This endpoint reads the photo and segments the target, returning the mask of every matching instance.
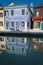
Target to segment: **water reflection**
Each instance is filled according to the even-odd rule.
[[[6,44],[6,50],[8,53],[15,54],[19,54],[26,55],[28,53],[29,49],[30,42],[30,38],[26,38],[22,37],[23,38],[19,37],[7,37],[6,40],[7,41]]]
[[[43,38],[33,38],[32,41],[32,52],[43,53]]]
[[[43,38],[36,38],[24,37],[4,37],[0,36],[0,53],[1,55],[4,50],[6,53],[12,54],[25,55],[26,55],[33,52],[40,53],[42,53],[43,55]]]

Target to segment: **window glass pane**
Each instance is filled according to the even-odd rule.
[[[39,28],[40,28],[40,22],[34,22],[34,27]]]
[[[38,16],[40,15],[40,10],[38,10],[35,12],[37,17]]]
[[[34,27],[36,27],[36,22],[34,22]]]
[[[27,22],[27,27],[29,27],[29,22]]]
[[[11,14],[13,17],[14,14],[14,10],[11,10]]]
[[[39,38],[34,38],[33,41],[35,41],[39,42]]]
[[[11,26],[14,27],[14,22],[11,22]]]
[[[5,48],[5,45],[1,44],[1,47],[4,48]]]
[[[22,22],[21,25],[23,28],[25,26],[25,22]]]
[[[36,26],[37,24],[37,27],[40,27],[40,22],[37,22]]]
[[[6,11],[4,11],[4,16],[6,16]]]
[[[0,22],[0,26],[3,26],[3,22],[1,20]]]
[[[8,20],[6,23],[6,29],[8,29]]]
[[[25,15],[25,9],[22,9],[22,15]]]
[[[2,37],[0,37],[0,41],[4,41],[4,38]]]
[[[0,17],[3,17],[3,13],[0,13]]]
[[[4,16],[7,16],[9,14],[8,11],[4,11]]]
[[[43,41],[43,38],[40,38],[40,41]]]

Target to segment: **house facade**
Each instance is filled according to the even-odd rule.
[[[0,31],[3,30],[4,30],[4,12],[3,7],[4,6],[0,5]]]
[[[4,6],[0,5],[0,31],[4,31],[5,30],[4,25],[4,12],[3,7]],[[5,50],[6,49],[5,38],[6,37],[0,36],[0,50]]]
[[[8,30],[21,31],[26,31],[30,29],[31,25],[31,14],[32,16],[30,9],[26,6],[28,5],[16,5],[12,3],[9,5],[10,6],[4,7],[4,15],[5,25],[5,29]]]
[[[33,29],[38,30],[43,30],[43,4],[40,4],[40,5],[34,8],[34,12],[35,10],[33,17],[32,16],[33,26],[32,24]]]

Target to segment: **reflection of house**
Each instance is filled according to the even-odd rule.
[[[33,41],[32,45],[32,51],[34,52],[43,53],[43,38],[35,38],[31,40]]]
[[[26,40],[26,38],[20,38],[10,37],[12,38],[8,37],[6,39],[7,43],[6,41],[6,46],[7,52],[15,54],[26,54],[28,49],[28,44]]]
[[[37,30],[41,30],[39,29],[43,30],[43,4],[40,5],[34,8],[35,12],[35,13],[32,19],[33,21],[33,29]]]
[[[17,31],[17,30],[21,31],[25,31],[30,29],[31,25],[31,14],[32,16],[30,9],[26,6],[28,5],[16,5],[13,3],[12,2],[9,6],[5,7],[4,8],[4,13],[5,25],[5,29],[8,30],[13,30]]]

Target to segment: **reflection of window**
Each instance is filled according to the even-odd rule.
[[[22,43],[24,43],[24,38],[21,38]]]
[[[11,26],[14,27],[14,22],[11,22]]]
[[[40,14],[40,10],[37,10],[35,13],[36,16],[39,16]]]
[[[4,48],[5,48],[5,45],[1,44],[1,47]]]
[[[3,22],[1,20],[0,22],[0,26],[3,26]]]
[[[10,37],[7,37],[6,40],[8,42],[10,42]]]
[[[0,13],[0,17],[3,17],[3,13]]]
[[[23,28],[25,26],[25,22],[22,22],[21,25]]]
[[[14,10],[11,10],[11,14],[13,17],[14,14]]]
[[[38,50],[38,47],[36,46],[34,46],[33,49]]]
[[[4,41],[4,37],[0,37],[0,41]]]
[[[25,9],[22,9],[22,15],[25,15]]]
[[[24,52],[24,48],[22,48],[22,52]]]
[[[12,47],[12,51],[14,51],[14,47]]]
[[[33,41],[38,42],[39,42],[39,38],[34,38]]]
[[[14,42],[14,37],[12,37],[12,42]]]
[[[6,49],[9,50],[11,49],[10,46],[6,46]]]
[[[40,22],[34,22],[34,27],[36,28],[40,28]]]

